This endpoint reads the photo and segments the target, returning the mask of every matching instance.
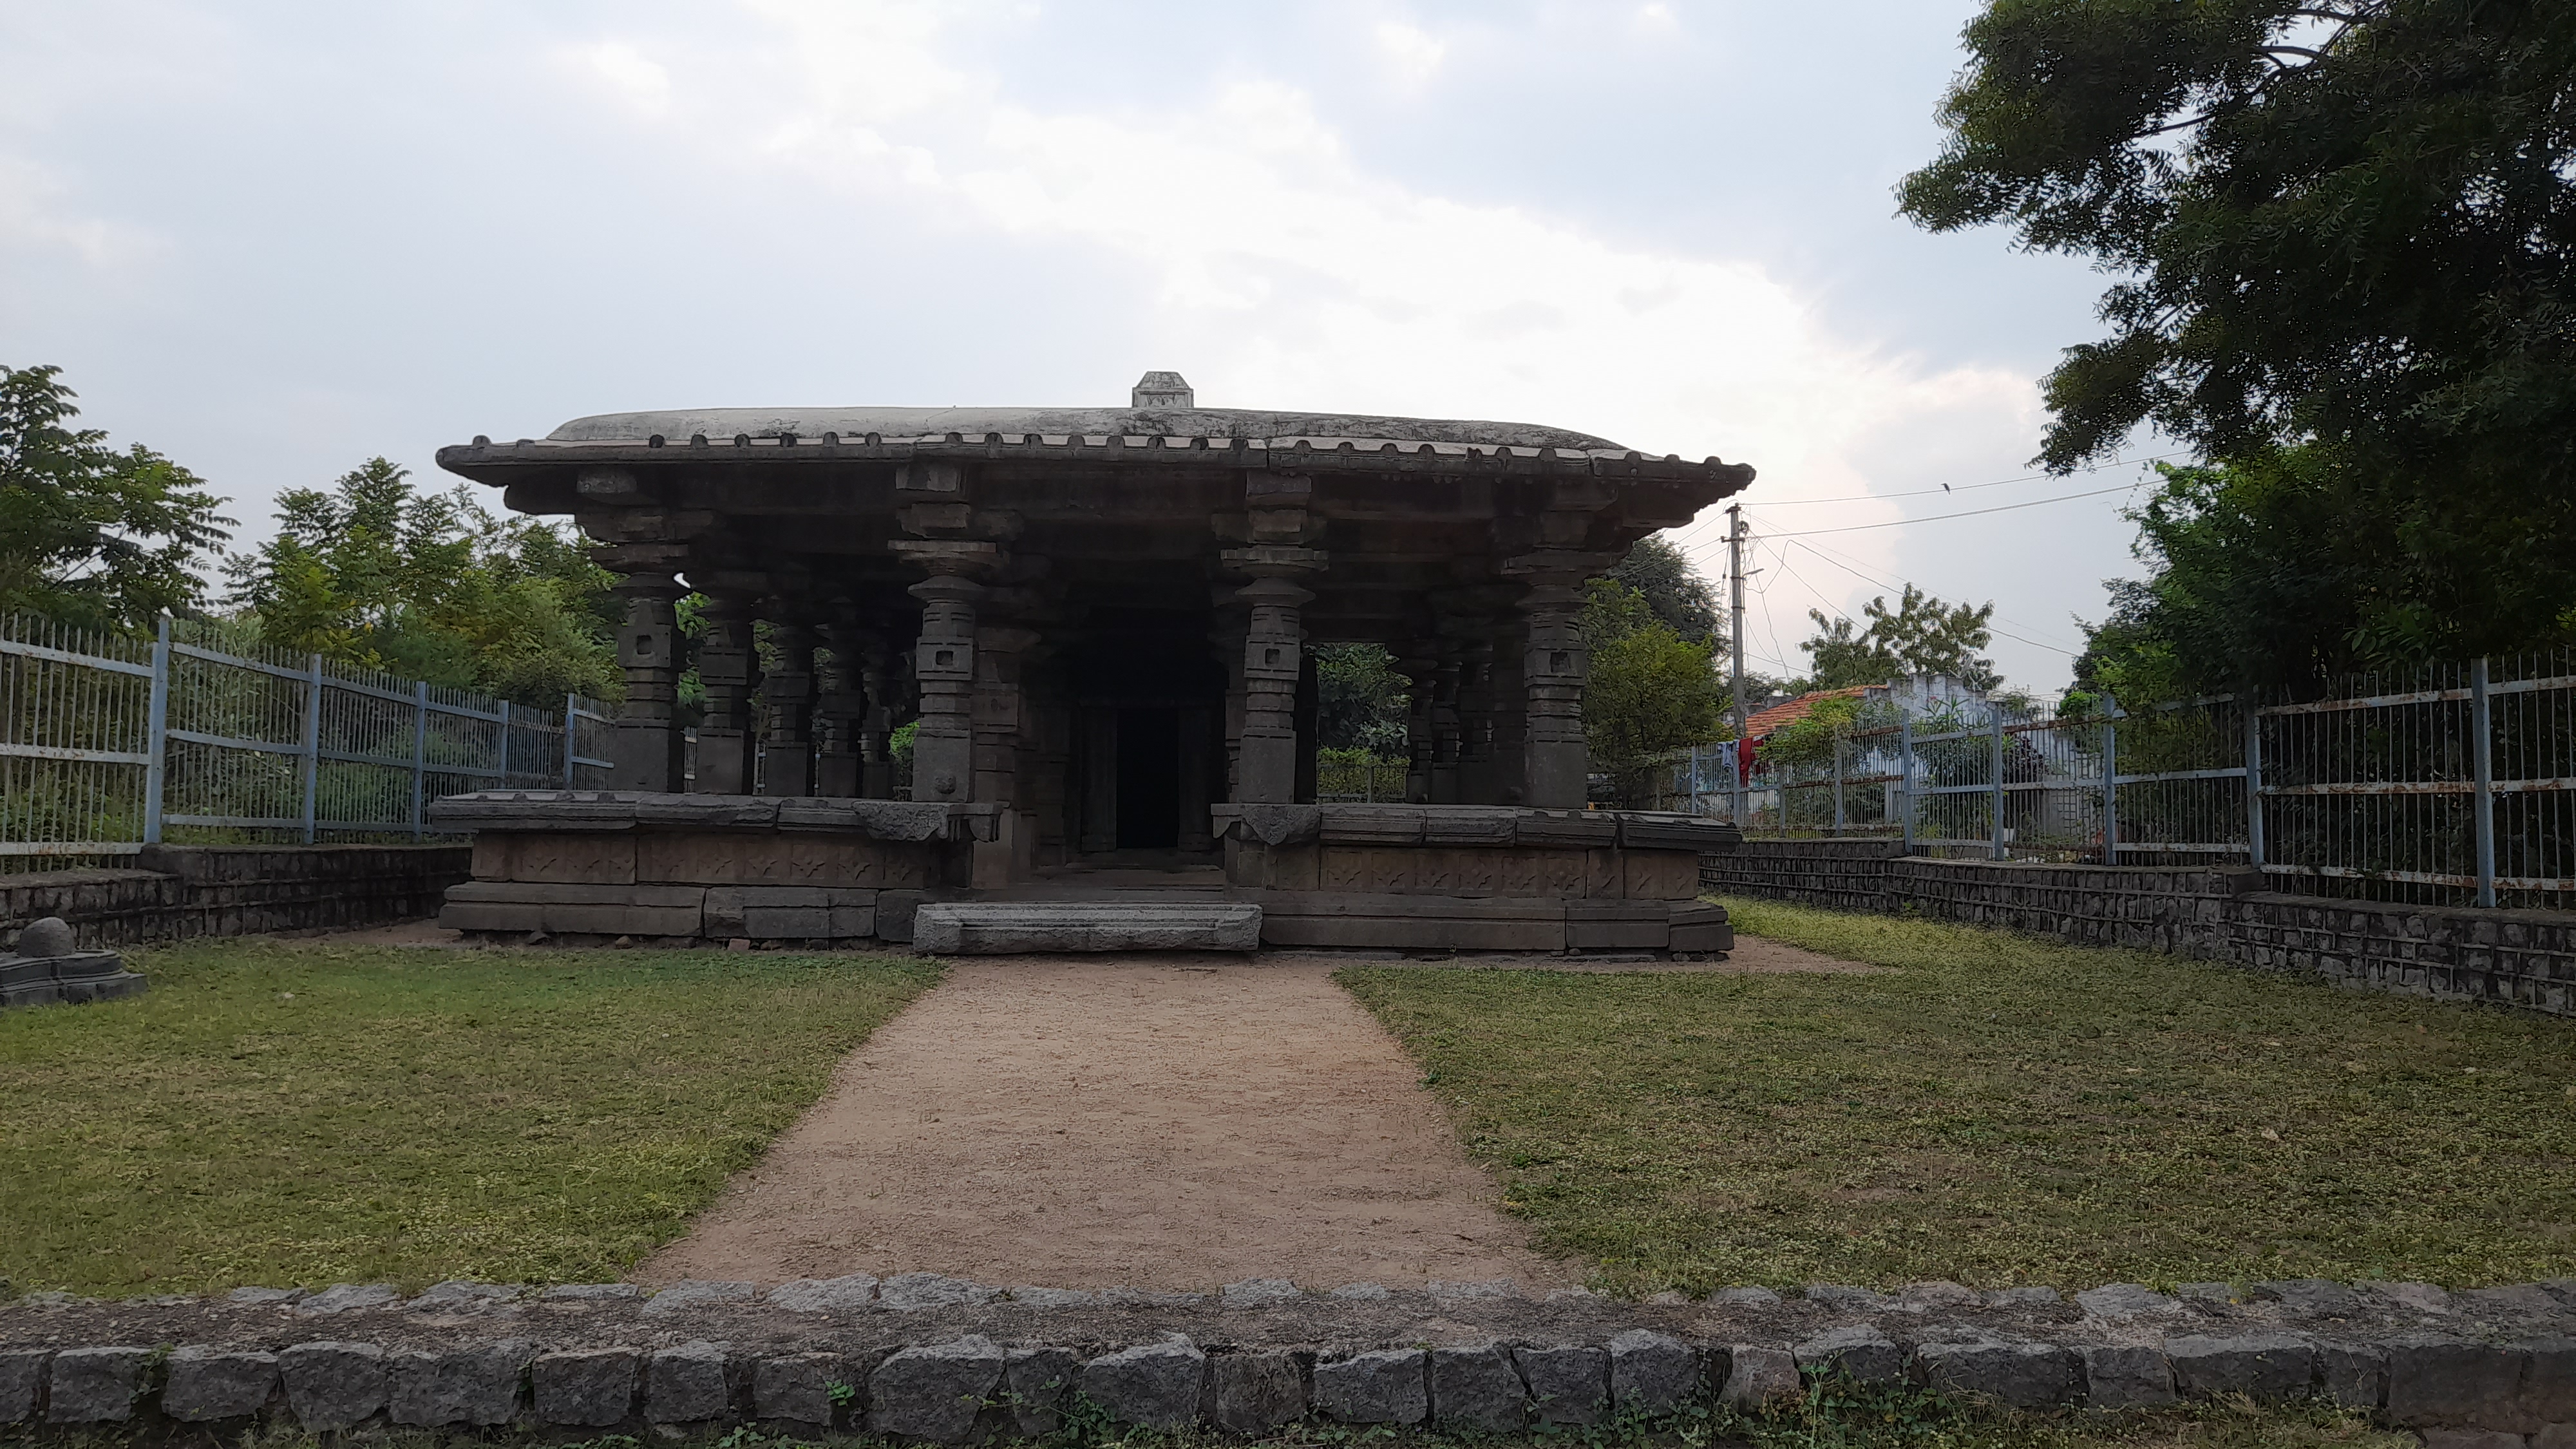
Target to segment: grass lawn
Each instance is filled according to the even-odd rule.
[[[364,1280],[418,1285],[450,1277],[537,1282],[608,1280],[673,1236],[824,1089],[833,1062],[938,977],[930,965],[855,957],[708,952],[482,952],[227,939],[128,953],[152,990],[124,1002],[0,1011],[0,1273],[15,1290],[63,1289],[106,1296]]]
[[[1882,1286],[1942,1277],[1976,1285],[2406,1278],[2469,1286],[2576,1274],[2576,1022],[2336,989],[2311,980],[1912,919],[1849,915],[1744,899],[1727,902],[1741,930],[1895,970],[1875,975],[1588,974],[1352,968],[1338,977],[1403,1040],[1545,1250],[1595,1258],[1605,1287],[1640,1290],[1825,1281]]]

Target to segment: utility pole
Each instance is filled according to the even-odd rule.
[[[1735,742],[1730,751],[1730,766],[1733,788],[1733,822],[1739,830],[1746,828],[1747,784],[1743,751],[1748,719],[1744,678],[1745,622],[1744,524],[1738,504],[1728,506],[1729,579],[1731,608],[1731,700]]]

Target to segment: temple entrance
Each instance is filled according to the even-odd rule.
[[[1180,845],[1181,788],[1180,769],[1180,711],[1172,708],[1128,708],[1117,711],[1116,760],[1116,844],[1119,849],[1171,850]]]

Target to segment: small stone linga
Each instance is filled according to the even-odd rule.
[[[70,926],[58,917],[44,917],[22,927],[14,950],[0,955],[0,1007],[91,1002],[138,994],[149,988],[147,978],[126,970],[119,954],[111,951],[79,951]]]

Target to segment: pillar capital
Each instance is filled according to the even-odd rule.
[[[998,571],[1006,560],[1000,544],[986,540],[941,538],[898,538],[887,543],[889,550],[923,568],[934,577],[986,577]]]
[[[1280,544],[1257,544],[1247,547],[1224,549],[1219,557],[1228,571],[1261,579],[1288,578],[1323,571],[1329,563],[1329,555],[1323,550],[1298,545]]]

